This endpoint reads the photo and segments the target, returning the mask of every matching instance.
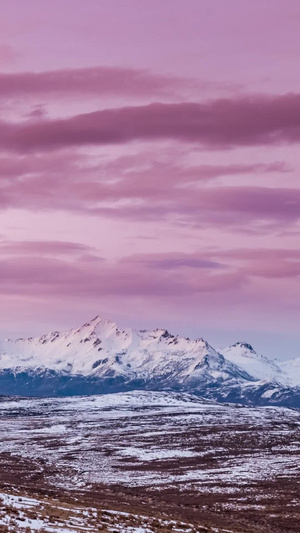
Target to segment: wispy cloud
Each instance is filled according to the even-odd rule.
[[[100,66],[95,67],[34,72],[0,73],[0,98],[40,97],[71,98],[81,96],[110,96],[143,97],[174,96],[182,91],[210,87],[211,83],[197,81],[173,75],[165,75],[152,73],[146,70],[120,67]],[[0,57],[12,55],[12,49],[0,44]]]
[[[0,159],[0,205],[2,209],[19,208],[37,211],[54,210],[69,211],[118,219],[131,220],[142,223],[146,220],[165,220],[171,217],[175,220],[184,220],[192,226],[215,227],[222,229],[230,228],[236,231],[257,228],[261,231],[269,231],[268,227],[262,227],[266,223],[282,229],[300,219],[300,190],[294,188],[266,186],[248,183],[255,178],[262,182],[266,176],[275,174],[281,176],[287,175],[291,171],[284,162],[236,164],[203,164],[191,165],[178,158],[175,163],[173,152],[162,161],[152,153],[142,152],[132,156],[124,156],[101,161],[91,158],[73,150],[69,149],[52,153],[31,154],[15,157],[8,154]],[[229,185],[232,177],[238,179],[239,185]],[[229,180],[229,184],[217,181],[221,179]]]

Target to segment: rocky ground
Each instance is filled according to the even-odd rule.
[[[245,533],[266,532],[299,532],[300,512],[300,413],[296,410],[273,407],[255,408],[210,403],[191,396],[172,393],[135,392],[82,398],[42,399],[3,399],[0,403],[0,510],[0,531],[92,531],[108,531],[137,533],[160,531],[197,531]]]

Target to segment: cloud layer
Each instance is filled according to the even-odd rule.
[[[32,97],[43,97],[67,98],[79,96],[111,96],[136,97],[172,96],[184,89],[191,89],[196,86],[201,87],[201,83],[171,75],[163,75],[153,74],[144,70],[120,67],[99,66],[97,67],[57,70],[38,72],[0,73],[0,98],[6,98],[10,99]],[[0,61],[2,56],[8,56],[12,53],[9,48],[0,45]]]
[[[171,140],[197,144],[210,149],[225,149],[238,146],[269,145],[276,145],[280,143],[294,143],[300,141],[300,94],[287,94],[280,96],[245,97],[234,99],[223,99],[202,103],[154,103],[147,105],[107,109],[79,115],[64,119],[48,120],[28,124],[24,123],[15,124],[2,122],[0,133],[0,148],[19,152],[52,150],[74,146],[122,144],[137,141]]]
[[[167,3],[121,2],[117,12],[114,3],[93,2],[88,11],[83,0],[70,8],[63,2],[58,13],[47,0],[39,7],[17,1],[18,8],[6,4],[1,21],[0,61],[0,281],[1,323],[13,330],[18,311],[21,324],[27,319],[34,329],[43,316],[47,328],[68,326],[95,313],[109,314],[111,318],[128,317],[128,324],[145,327],[173,322],[178,331],[205,337],[204,326],[217,333],[223,329],[249,332],[249,342],[253,342],[251,330],[271,331],[285,335],[298,332],[300,259],[299,254],[300,212],[300,77],[295,65],[300,51],[296,1],[270,9],[257,0],[250,2],[246,13],[239,3],[216,0],[216,7],[205,9],[202,2],[192,0],[182,11],[182,2],[172,1],[172,17]]]

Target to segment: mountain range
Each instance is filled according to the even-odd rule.
[[[57,331],[35,338],[0,341],[0,395],[48,396],[87,395],[136,390],[167,390],[187,392],[218,401],[251,405],[279,405],[293,407],[300,407],[300,358],[289,361],[272,360],[256,353],[250,344],[239,342],[229,347],[216,350],[201,338],[193,340],[169,333],[166,329],[145,330],[119,329],[115,323],[97,316],[79,328],[61,332]]]

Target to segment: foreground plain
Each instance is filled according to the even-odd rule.
[[[283,532],[298,532],[300,520],[300,414],[297,410],[275,407],[246,407],[235,405],[221,405],[186,394],[136,391],[102,396],[43,399],[2,398],[0,404],[0,476],[1,502],[0,531],[66,531],[103,531],[127,532],[178,531]]]

